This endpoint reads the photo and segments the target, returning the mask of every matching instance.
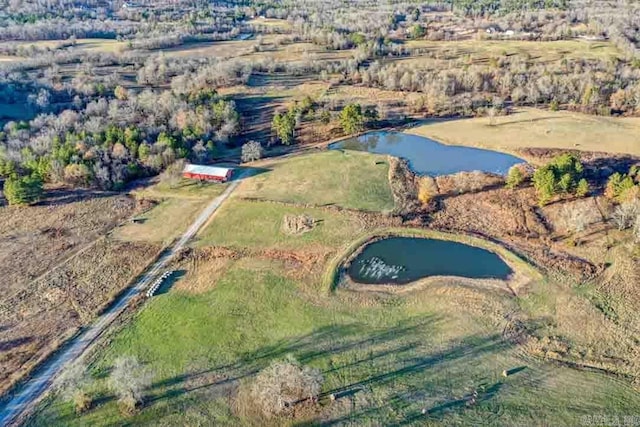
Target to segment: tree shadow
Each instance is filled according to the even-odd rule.
[[[453,411],[458,411],[493,398],[500,392],[503,382],[485,382],[477,384],[473,391],[459,398],[443,400],[423,414],[420,400],[415,398],[432,390],[431,377],[447,366],[474,363],[478,358],[504,351],[515,345],[498,333],[484,336],[470,335],[438,351],[432,351],[428,345],[417,338],[421,328],[437,328],[442,319],[436,316],[421,316],[399,322],[393,328],[373,329],[359,323],[321,327],[308,334],[281,340],[271,345],[243,354],[234,362],[186,373],[158,381],[150,388],[147,403],[151,405],[193,393],[218,393],[239,385],[241,380],[249,379],[274,361],[291,355],[304,365],[322,367],[323,376],[334,379],[343,378],[338,385],[325,389],[319,397],[323,407],[359,398],[362,393],[365,400],[372,390],[389,390],[393,394],[381,403],[344,411],[331,418],[295,425],[335,425],[353,423],[357,424],[359,420],[389,411],[395,411],[405,417],[397,426],[414,423],[422,419],[436,421]],[[511,369],[509,376],[525,368],[520,367]]]
[[[43,199],[36,204],[36,206],[59,206],[99,198],[104,198],[117,196],[122,193],[115,192],[86,189],[57,188],[59,189],[51,189],[46,191],[43,195]]]
[[[32,337],[21,337],[19,338],[0,342],[0,352],[10,351],[15,348],[22,346],[33,341],[35,339]]]
[[[337,393],[357,386],[360,387],[378,385],[383,384],[389,381],[394,381],[404,377],[419,373],[425,369],[434,367],[444,362],[449,363],[462,359],[476,358],[486,353],[495,353],[507,349],[511,345],[500,336],[502,335],[497,334],[483,338],[479,340],[474,337],[468,343],[463,342],[455,347],[435,353],[426,357],[413,357],[407,360],[407,364],[401,368],[370,377],[364,380],[353,383],[332,390],[327,393]]]
[[[235,170],[232,176],[228,181],[229,182],[237,181],[242,180],[260,175],[271,171],[272,169],[267,168],[244,166],[232,166]]]
[[[416,328],[437,325],[438,318],[429,316],[400,323],[397,327],[362,333],[367,330],[364,325],[358,324],[329,326],[320,328],[312,333],[289,339],[283,339],[274,344],[243,355],[235,362],[163,379],[154,383],[150,389],[150,402],[156,402],[180,396],[187,393],[231,385],[245,378],[255,375],[275,360],[280,360],[290,354],[303,364],[313,363],[319,358],[329,355],[335,356],[373,346],[391,346],[391,348],[378,351],[372,351],[365,357],[343,366],[333,366],[326,372],[333,372],[371,362],[398,352],[403,353],[417,348],[418,343],[414,341],[404,344],[397,342],[411,337]]]

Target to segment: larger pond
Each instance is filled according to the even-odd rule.
[[[329,149],[340,149],[364,151],[382,154],[386,154],[407,159],[413,171],[419,174],[432,176],[453,174],[460,172],[480,171],[506,175],[510,167],[516,164],[526,162],[522,159],[503,153],[489,150],[467,147],[445,145],[431,139],[420,136],[391,131],[381,131],[368,133],[360,136],[343,140],[329,145]]]
[[[514,271],[496,254],[484,249],[456,242],[436,239],[400,237],[392,237],[374,242],[366,246],[350,265],[347,271],[352,280],[359,283],[368,284],[404,284],[431,276],[456,276],[477,279],[507,279]]]

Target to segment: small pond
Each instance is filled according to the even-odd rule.
[[[329,145],[329,149],[341,149],[363,151],[381,154],[386,154],[407,159],[413,171],[419,174],[432,176],[445,175],[461,172],[479,171],[506,175],[510,167],[526,161],[517,157],[499,152],[469,147],[445,145],[431,139],[420,136],[391,131],[381,131],[368,133],[360,136],[343,140]]]
[[[431,276],[454,276],[477,279],[506,279],[514,271],[496,254],[484,249],[452,241],[425,238],[391,237],[374,242],[366,246],[363,250],[353,261],[347,271],[352,280],[358,283],[369,284],[404,284]]]

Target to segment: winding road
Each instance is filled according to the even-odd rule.
[[[69,364],[82,357],[91,344],[95,342],[124,310],[133,298],[142,294],[149,285],[169,263],[172,259],[211,217],[214,213],[231,194],[248,174],[246,171],[240,174],[232,181],[222,194],[212,200],[198,216],[185,233],[154,262],[137,282],[117,299],[94,323],[90,325],[79,335],[67,342],[62,349],[49,358],[32,376],[29,380],[18,388],[8,400],[0,404],[0,426],[7,426],[17,422],[30,406],[34,402],[42,396],[51,385],[58,374]]]

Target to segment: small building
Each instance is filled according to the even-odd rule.
[[[231,178],[234,170],[231,168],[210,166],[191,164],[187,164],[183,170],[183,178],[195,179],[203,181],[210,181],[225,182]]]

